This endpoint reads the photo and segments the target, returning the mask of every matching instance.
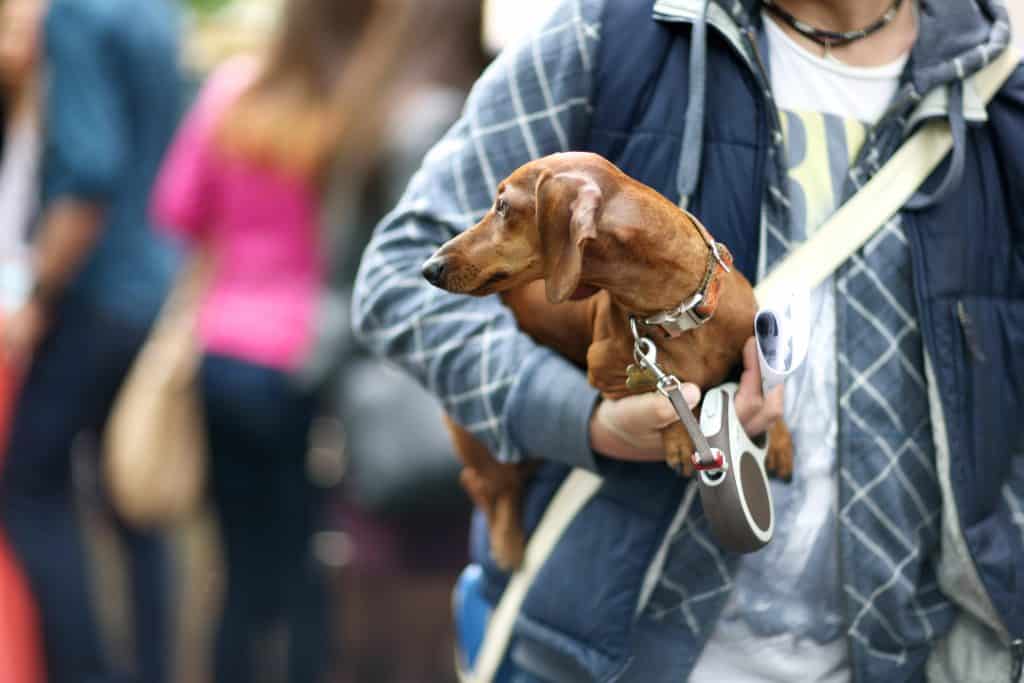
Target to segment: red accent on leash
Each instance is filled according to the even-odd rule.
[[[694,452],[691,459],[696,470],[701,471],[720,470],[725,468],[725,461],[723,453],[718,448],[712,448],[711,452],[714,460],[709,464],[702,464],[699,453]]]

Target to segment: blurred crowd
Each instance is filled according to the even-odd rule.
[[[0,75],[4,123],[0,172],[0,431],[3,459],[0,491],[0,661],[2,681],[189,683],[271,681],[454,681],[449,601],[454,578],[465,563],[469,508],[436,403],[422,389],[357,348],[348,331],[347,303],[358,260],[375,224],[393,206],[422,157],[458,116],[467,91],[488,62],[479,0],[298,0],[180,4],[167,0],[1,0],[0,5]],[[108,426],[144,407],[128,405],[128,378],[153,372],[150,348],[171,316],[166,296],[188,284],[200,289],[187,329],[199,353],[187,379],[200,407],[205,479],[201,504],[141,522],[112,491]],[[173,469],[158,458],[173,451],[159,439],[152,444],[157,478]],[[205,15],[199,5],[229,5]],[[486,45],[501,42],[491,29]]]

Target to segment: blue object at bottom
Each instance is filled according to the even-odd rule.
[[[483,572],[478,564],[470,564],[461,573],[456,583],[453,593],[453,607],[456,635],[456,654],[458,666],[464,671],[470,671],[475,664],[482,644],[486,626],[492,611],[491,605],[484,599],[482,592]]]
[[[459,669],[464,672],[472,671],[483,643],[485,631],[493,609],[491,604],[484,598],[482,590],[483,580],[483,569],[477,564],[470,564],[463,570],[456,583],[453,593],[453,607],[456,636],[456,659]],[[539,678],[518,669],[507,656],[492,683],[546,683]]]

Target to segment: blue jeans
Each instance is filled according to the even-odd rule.
[[[283,625],[288,633],[288,680],[294,683],[313,683],[321,678],[326,664],[327,638],[324,582],[321,570],[311,551],[311,539],[318,521],[320,497],[306,475],[307,440],[315,408],[314,397],[297,392],[283,372],[221,356],[206,355],[200,373],[209,444],[212,501],[219,517],[227,575],[223,610],[217,636],[215,670],[216,683],[247,683],[260,678],[254,670],[255,655],[275,626]]]
[[[67,302],[57,314],[55,325],[39,348],[18,398],[0,484],[0,513],[15,552],[24,569],[40,609],[49,682],[54,683],[111,682],[114,678],[104,654],[91,600],[88,567],[73,501],[71,454],[73,441],[80,433],[102,430],[117,390],[146,334],[145,328],[115,319],[81,303]],[[137,532],[118,522],[116,526],[127,553],[133,600],[139,681],[163,683],[167,680],[170,625],[168,599],[169,567],[166,544],[158,535]]]

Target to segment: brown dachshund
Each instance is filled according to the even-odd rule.
[[[423,276],[433,284],[450,292],[480,296],[501,293],[523,330],[540,343],[551,347],[587,370],[589,380],[606,397],[615,399],[653,386],[627,387],[627,367],[634,362],[629,315],[643,321],[704,294],[693,314],[704,323],[671,339],[660,327],[643,327],[643,333],[657,341],[659,361],[667,371],[706,390],[722,382],[740,361],[744,342],[752,335],[756,305],[751,285],[741,273],[726,266],[732,259],[722,245],[716,245],[698,220],[651,188],[631,178],[601,156],[587,153],[563,153],[545,157],[521,166],[499,185],[495,204],[479,223],[442,246],[423,267]],[[449,419],[456,450],[464,464],[461,482],[488,519],[493,557],[504,570],[520,564],[526,543],[519,519],[519,498],[528,465],[498,463],[477,439]],[[692,441],[682,424],[678,421],[662,431],[667,463],[687,475],[692,474]],[[772,427],[766,468],[778,477],[788,478],[792,470],[792,443],[781,419]]]

